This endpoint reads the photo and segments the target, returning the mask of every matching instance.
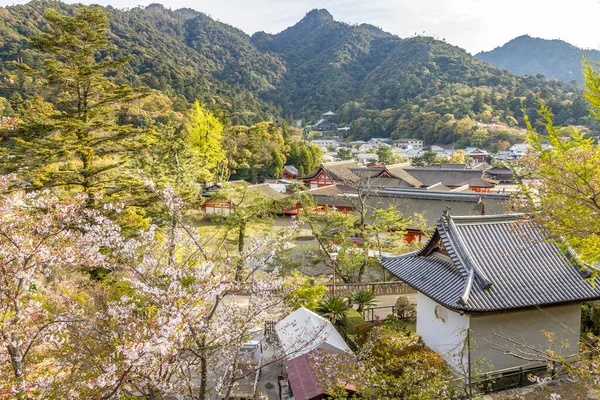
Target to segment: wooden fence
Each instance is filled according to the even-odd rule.
[[[398,281],[392,282],[384,282],[362,283],[336,284],[335,287],[335,292],[336,296],[346,296],[353,292],[362,291],[372,291],[376,296],[385,295],[396,295],[417,293],[416,291],[405,283]],[[333,291],[333,287],[332,283],[327,285],[330,295]]]

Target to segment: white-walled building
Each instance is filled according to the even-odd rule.
[[[471,373],[542,366],[548,363],[543,359],[544,351],[551,350],[567,358],[579,352],[579,334],[582,302],[600,299],[600,288],[584,280],[590,272],[575,262],[576,255],[562,252],[555,244],[548,241],[542,227],[518,214],[460,217],[443,217],[438,221],[436,229],[429,242],[420,250],[398,257],[382,259],[385,268],[418,291],[417,308],[417,331],[426,345],[446,359],[455,370],[466,374],[471,367]],[[533,348],[540,353],[539,361],[522,359],[518,356],[531,353]],[[553,333],[556,340],[551,342],[543,332]],[[469,367],[467,356],[470,351],[472,363]]]

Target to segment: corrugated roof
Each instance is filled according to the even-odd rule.
[[[447,308],[468,313],[492,312],[552,305],[596,299],[600,299],[600,287],[592,288],[591,283],[585,281],[586,273],[580,272],[581,267],[572,255],[563,253],[557,245],[548,241],[541,226],[521,215],[492,215],[442,218],[438,221],[436,231],[427,245],[418,251],[401,256],[382,260],[382,265],[400,279]]]

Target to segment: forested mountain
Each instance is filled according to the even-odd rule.
[[[351,25],[336,21],[326,10],[313,10],[295,25],[275,35],[259,32],[250,37],[243,32],[191,9],[169,10],[158,4],[129,10],[105,9],[110,18],[112,42],[119,48],[119,55],[133,55],[132,61],[113,80],[160,90],[172,99],[176,110],[183,110],[196,99],[225,111],[234,124],[251,124],[265,120],[302,119],[307,122],[314,121],[322,112],[332,109],[338,114],[338,123],[352,124],[351,134],[356,138],[374,136],[418,137],[430,142],[449,143],[453,134],[459,143],[493,147],[497,142],[518,140],[508,127],[523,125],[522,106],[534,119],[538,96],[543,98],[557,114],[557,123],[571,123],[592,126],[579,89],[571,85],[537,76],[521,78],[476,59],[460,48],[429,37],[399,38],[370,25]],[[39,63],[39,55],[29,48],[26,39],[45,27],[43,12],[46,7],[58,8],[65,13],[72,13],[77,6],[54,2],[36,1],[0,9],[0,74],[15,79],[15,84],[0,86],[0,97],[12,98],[11,106],[17,106],[21,96],[30,96],[36,89],[28,80],[20,78],[11,62],[19,58],[30,64]],[[478,127],[476,122],[505,124],[508,129],[500,134],[481,131],[472,139]]]
[[[542,74],[549,78],[554,78],[569,83],[575,81],[579,86],[583,86],[582,66],[581,62],[584,52],[590,61],[595,62],[600,61],[600,50],[584,50],[561,40],[548,40],[524,35],[514,39],[499,47],[487,52],[478,53],[475,57],[520,76]]]

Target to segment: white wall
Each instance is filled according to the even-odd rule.
[[[422,338],[425,344],[430,348],[438,353],[454,368],[460,372],[464,371],[466,364],[466,354],[460,354],[464,346],[467,329],[469,328],[470,320],[469,316],[460,314],[445,308],[423,294],[419,292],[417,299],[417,332]]]
[[[578,352],[579,335],[581,316],[581,304],[578,303],[547,308],[485,315],[471,315],[471,329],[473,341],[472,354],[474,359],[483,358],[489,361],[490,366],[482,366],[482,369],[495,370],[517,367],[530,364],[546,364],[542,361],[538,362],[520,359],[503,353],[507,350],[518,354],[524,351],[531,353],[530,349],[524,346],[530,346],[541,352],[540,359],[544,351],[551,350],[565,356]],[[548,332],[555,335],[554,344],[542,331]],[[502,339],[507,336],[509,340]]]

